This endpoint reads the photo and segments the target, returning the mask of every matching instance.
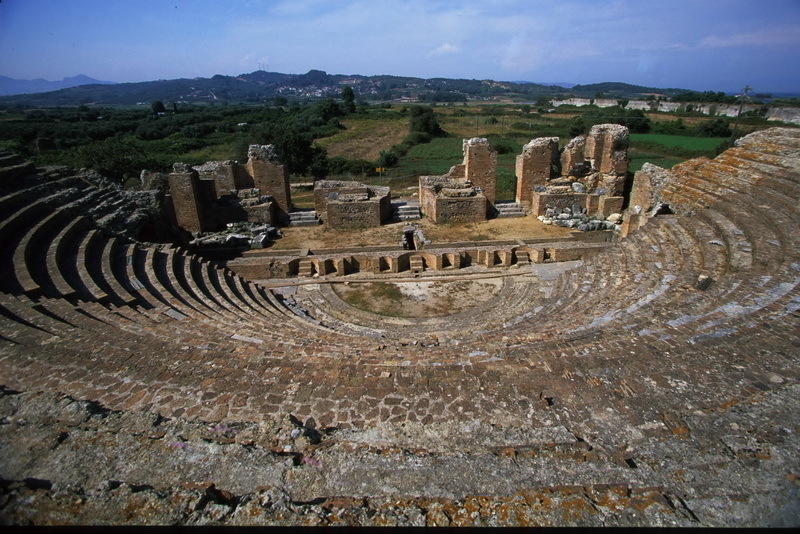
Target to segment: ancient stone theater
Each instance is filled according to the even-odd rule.
[[[0,437],[2,464],[0,522],[8,524],[392,525],[779,526],[797,524],[800,461],[800,130],[777,127],[749,134],[714,159],[695,159],[664,169],[647,164],[627,183],[627,129],[602,124],[558,150],[558,138],[533,139],[517,158],[516,211],[585,236],[483,243],[427,243],[415,227],[397,232],[404,245],[329,251],[306,249],[274,256],[267,246],[230,259],[200,254],[187,240],[245,221],[261,229],[234,239],[263,244],[269,228],[322,217],[326,226],[377,227],[390,221],[394,204],[388,189],[351,182],[324,182],[316,187],[317,214],[295,210],[285,172],[269,147],[251,147],[248,163],[214,162],[195,168],[178,164],[170,174],[144,173],[151,189],[125,192],[93,172],[34,166],[9,153],[0,156]],[[495,199],[496,154],[485,139],[464,140],[464,162],[443,176],[420,178],[418,206],[428,219],[458,226],[494,217],[506,208]],[[363,282],[489,277],[497,291],[450,314],[410,319],[354,307],[338,291]]]

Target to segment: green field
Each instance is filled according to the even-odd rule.
[[[716,154],[717,147],[726,140],[726,138],[714,137],[700,137],[660,134],[631,134],[629,171],[634,172],[640,169],[644,163],[648,162],[666,168],[670,168],[674,165],[688,159],[705,156],[712,157]]]
[[[454,137],[434,138],[428,143],[416,145],[410,149],[406,155],[402,156],[396,167],[392,168],[385,177],[369,179],[367,181],[393,186],[398,192],[404,188],[418,185],[418,177],[424,175],[439,175],[447,173],[451,166],[462,163],[462,139]],[[511,138],[501,139],[513,146],[512,152],[498,155],[497,180],[497,199],[502,200],[512,200],[515,194],[516,180],[514,174],[515,155],[521,152],[522,144],[519,140]]]
[[[726,138],[714,137],[697,137],[677,135],[657,134],[631,134],[630,139],[633,146],[638,145],[652,144],[694,151],[709,151],[713,152]]]

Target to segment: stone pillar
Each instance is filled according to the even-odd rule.
[[[463,141],[464,163],[464,175],[466,180],[471,182],[476,187],[482,188],[485,196],[489,204],[494,205],[496,198],[496,175],[497,153],[491,147],[487,139],[483,138],[471,138]]]
[[[389,272],[392,273],[398,273],[399,271],[399,262],[397,257],[387,257],[385,258],[389,267]]]
[[[544,248],[533,248],[529,250],[529,256],[532,263],[543,263],[545,260],[546,253]]]
[[[531,202],[531,196],[534,186],[545,185],[552,175],[552,166],[558,159],[558,137],[535,138],[524,146],[521,154],[516,156],[515,172],[517,180],[516,187],[516,202],[529,206]]]
[[[567,176],[582,177],[586,171],[584,153],[586,141],[586,136],[579,136],[572,139],[564,148],[561,154],[560,160],[561,166],[561,176]]]
[[[288,214],[292,207],[288,174],[284,166],[277,162],[273,145],[250,145],[248,152],[248,161],[246,165],[247,172],[252,178],[255,187],[260,189],[262,194],[269,195],[273,197],[277,205],[277,220],[288,223]]]
[[[592,170],[603,173],[623,174],[627,172],[628,159],[627,152],[629,141],[628,127],[616,124],[600,124],[592,127],[585,143],[584,157],[591,163]]]
[[[343,258],[337,258],[333,260],[335,271],[334,276],[341,276],[346,274],[345,269],[346,271],[345,262]]]
[[[502,250],[497,252],[499,256],[500,260],[500,266],[504,267],[508,267],[511,265],[512,255],[512,251]]]
[[[214,185],[214,194],[216,198],[229,194],[231,190],[241,189],[238,185],[236,176],[237,172],[235,167],[239,165],[232,161],[210,161],[202,165],[193,167],[198,172],[201,179],[213,181]]]
[[[594,215],[598,213],[600,208],[600,195],[594,194],[589,194],[586,198],[586,211],[587,215]]]
[[[204,230],[202,196],[199,191],[200,186],[198,173],[185,164],[176,162],[173,166],[173,172],[169,174],[168,181],[176,219],[179,226],[184,229],[191,232],[199,232]]]

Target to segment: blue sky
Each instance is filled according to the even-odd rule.
[[[314,68],[337,74],[385,74],[582,83],[618,81],[663,87],[733,90],[749,84],[757,91],[800,91],[800,0],[595,0],[461,0],[457,1],[417,0],[401,1],[369,0],[0,0],[0,74],[12,77],[58,79],[80,73],[116,82],[245,73],[264,67],[270,71],[301,73]]]

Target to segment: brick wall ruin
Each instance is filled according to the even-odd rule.
[[[496,179],[497,153],[490,145],[486,138],[471,138],[463,141],[464,167],[464,180],[471,182],[473,186],[481,189],[489,205],[494,205],[496,198]]]
[[[419,250],[404,250],[393,247],[377,246],[346,249],[290,250],[254,250],[245,252],[242,256],[227,262],[227,266],[241,276],[256,280],[274,278],[329,276],[341,276],[360,272],[373,274],[457,270],[473,266],[498,268],[584,259],[611,246],[610,233],[604,232],[601,239],[548,238],[550,239],[451,243],[442,243]]]
[[[488,200],[483,192],[474,187],[471,182],[452,180],[446,175],[444,176],[420,176],[419,181],[420,185],[419,190],[420,210],[435,223],[454,222],[478,222],[486,219]]]
[[[420,185],[419,194],[421,213],[436,222],[472,222],[485,220],[493,208],[496,198],[496,181],[497,153],[485,138],[463,139],[463,160],[461,164],[454,165],[447,174],[439,176],[420,176],[419,181]]]
[[[253,186],[273,197],[277,205],[277,214],[280,219],[286,219],[292,208],[290,187],[286,168],[278,162],[274,147],[270,145],[250,145],[248,152],[248,160],[245,166],[247,173],[253,180]]]
[[[545,137],[532,140],[523,147],[522,153],[516,156],[516,162],[515,166],[517,179],[516,190],[516,198],[517,202],[529,204],[531,200],[531,194],[535,186],[544,186],[551,175],[552,166],[558,161],[558,137]]]
[[[627,153],[629,133],[626,127],[615,124],[594,125],[587,136],[579,136],[569,141],[559,153],[557,137],[535,138],[524,146],[522,153],[516,158],[516,174],[517,180],[516,201],[528,209],[536,216],[544,216],[548,213],[567,211],[574,213],[580,212],[606,217],[621,210],[624,200],[623,195],[627,173],[628,159]]]
[[[235,161],[211,161],[192,168],[185,164],[177,163],[168,178],[169,189],[168,196],[171,200],[177,223],[180,228],[190,232],[214,231],[223,228],[227,223],[245,221],[276,225],[288,223],[288,213],[291,208],[291,199],[288,178],[285,167],[276,161],[274,149],[271,145],[251,145],[248,154],[248,161],[244,166]],[[144,172],[143,176],[152,181],[151,173]]]
[[[353,181],[320,180],[316,182],[314,188],[314,197],[316,213],[328,228],[364,228],[378,226],[388,221],[391,217],[391,202],[390,192],[388,187],[366,185]]]

